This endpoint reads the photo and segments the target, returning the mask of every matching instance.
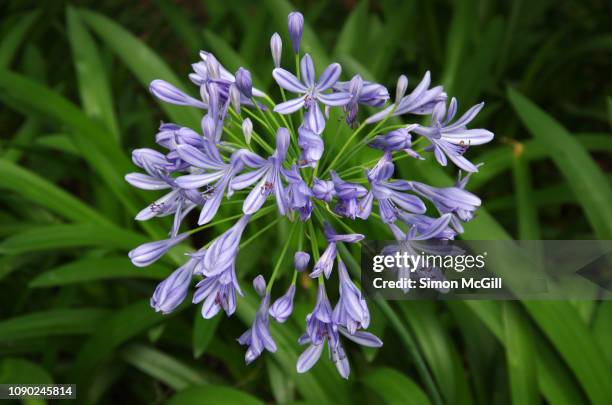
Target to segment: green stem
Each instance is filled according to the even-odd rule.
[[[269,282],[266,289],[267,293],[270,293],[278,272],[281,266],[287,251],[292,239],[295,230],[297,227],[298,223],[297,221],[292,224],[290,232],[287,238],[283,247],[280,255],[273,270],[272,274],[270,277]]]

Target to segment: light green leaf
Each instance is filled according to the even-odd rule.
[[[100,321],[108,316],[109,311],[104,309],[57,309],[59,310],[42,311],[0,321],[0,342],[4,342],[34,338],[52,336],[75,335],[88,334],[96,330],[99,325]]]
[[[54,225],[42,226],[24,231],[5,239],[0,245],[0,253],[12,255],[54,249],[85,247],[99,247],[125,249],[130,249],[147,241],[144,237],[136,233],[118,228],[86,224],[80,225]]]
[[[6,358],[0,361],[0,384],[52,384],[53,380],[49,373],[42,367],[30,361],[19,358]]]
[[[215,405],[223,403],[242,405],[263,405],[264,403],[252,396],[248,394],[233,388],[221,386],[204,386],[188,388],[174,395],[166,404],[171,405]]]
[[[430,401],[417,384],[412,380],[398,371],[390,368],[380,367],[363,378],[363,383],[381,396],[386,404],[406,404],[423,405],[430,404]]]
[[[80,15],[90,27],[119,57],[146,88],[154,79],[164,79],[178,88],[183,88],[182,83],[163,60],[145,44],[124,28],[107,17],[95,12],[86,10],[79,10]],[[199,128],[201,116],[201,112],[194,108],[182,106],[177,106],[159,101],[161,107],[175,123],[193,128]]]
[[[185,364],[179,360],[157,349],[143,345],[137,344],[133,344],[122,350],[122,358],[128,363],[134,367],[169,386],[173,389],[178,391],[194,385],[199,385],[207,383],[202,373]]]
[[[36,10],[24,15],[5,35],[0,43],[0,68],[5,68],[9,66],[13,58],[23,41],[29,29],[37,19],[42,11],[39,10]]]
[[[78,86],[82,104],[88,116],[104,125],[107,130],[114,136],[115,141],[119,141],[120,134],[113,105],[112,96],[106,73],[95,42],[83,24],[78,13],[74,8],[69,6],[67,10],[67,26],[78,82]]]
[[[612,191],[604,175],[593,160],[579,142],[564,128],[550,116],[529,100],[513,89],[509,87],[508,94],[510,101],[525,125],[534,137],[542,139],[547,145],[550,156],[559,170],[563,174],[583,208],[585,213],[597,236],[602,239],[612,239],[612,207],[610,203],[612,199]]]
[[[143,269],[134,266],[126,255],[121,257],[87,258],[71,262],[67,264],[49,270],[39,275],[31,281],[29,285],[34,288],[41,287],[52,287],[72,284],[85,283],[96,281],[123,278],[142,278],[159,280],[168,276],[171,270],[155,263]]]
[[[212,319],[204,319],[201,315],[199,311],[196,311],[193,327],[193,354],[194,358],[199,358],[204,354],[210,342],[214,337],[216,331],[221,317],[215,317]]]
[[[128,340],[144,332],[164,320],[164,316],[151,309],[149,299],[138,301],[115,312],[103,322],[98,322],[96,331],[82,347],[79,351],[73,367],[70,380],[87,386],[94,370],[102,361],[111,357],[115,349]]]
[[[537,366],[536,356],[527,319],[518,310],[513,303],[504,303],[503,310],[503,325],[505,336],[504,340],[506,351],[507,365],[510,382],[510,386],[512,403],[516,405],[529,404],[537,404],[539,399],[538,397]]]
[[[0,188],[9,190],[32,202],[48,209],[67,219],[79,222],[88,222],[103,225],[109,225],[109,221],[105,218],[79,200],[37,174],[8,161],[0,158]]]

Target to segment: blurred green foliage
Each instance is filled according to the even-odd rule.
[[[199,49],[211,50],[231,72],[241,65],[252,70],[256,86],[269,89],[271,82],[270,34],[279,31],[287,49],[286,14],[296,8],[304,13],[308,25],[303,46],[319,67],[334,59],[344,65],[344,79],[357,72],[393,88],[398,75],[405,72],[413,85],[427,69],[459,101],[461,112],[482,99],[488,103],[476,124],[496,132],[496,141],[471,154],[473,162],[486,162],[469,187],[483,198],[484,208],[466,228],[465,239],[612,239],[612,194],[610,183],[612,140],[612,57],[611,3],[603,0],[523,1],[299,1],[293,5],[284,0],[214,2],[210,1],[5,1],[0,3],[0,120],[2,128],[0,158],[0,383],[77,383],[79,400],[85,403],[232,403],[291,402],[494,403],[608,404],[612,399],[611,372],[612,306],[607,302],[372,302],[373,329],[386,343],[378,352],[349,347],[352,373],[348,383],[339,378],[330,362],[322,361],[310,373],[297,376],[295,368],[304,316],[311,309],[313,292],[306,279],[299,290],[296,313],[287,324],[271,329],[280,350],[245,367],[243,349],[234,340],[251,322],[258,304],[253,295],[239,300],[237,317],[203,321],[195,307],[184,305],[172,316],[157,315],[147,304],[156,282],[177,266],[188,246],[178,247],[168,259],[146,269],[134,269],[125,253],[141,242],[163,238],[168,224],[162,220],[136,225],[132,218],[152,198],[129,187],[122,177],[131,170],[130,149],[152,145],[159,120],[199,127],[198,112],[156,103],[147,91],[148,82],[159,77],[188,89],[186,77]],[[244,284],[262,269],[271,269],[290,228],[285,221],[272,222],[263,232],[246,231],[237,269]],[[422,179],[437,185],[450,184],[453,174],[430,162],[400,161],[402,177]],[[191,242],[196,248],[230,226],[218,220]],[[372,239],[386,237],[380,226],[356,225]],[[222,208],[225,219],[240,212],[238,204]],[[371,157],[366,152],[352,157],[355,163]],[[331,148],[345,138],[325,139]],[[293,64],[285,51],[285,66]]]

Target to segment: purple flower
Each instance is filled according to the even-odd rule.
[[[209,105],[188,95],[169,83],[163,80],[155,80],[151,82],[149,89],[152,94],[159,99],[168,103],[186,106],[191,106],[203,109],[207,109]]]
[[[382,106],[389,98],[388,90],[384,86],[380,84],[362,80],[360,76],[356,75],[349,81],[343,81],[345,82],[338,81],[333,87],[334,90],[340,92],[345,92],[350,93],[352,97],[357,96],[357,102],[360,104],[376,107]]]
[[[228,230],[212,242],[212,243],[203,255],[202,259],[198,264],[196,268],[197,273],[210,277],[221,274],[231,267],[233,269],[238,251],[241,237],[244,230],[250,219],[250,215],[244,215]]]
[[[275,198],[279,211],[283,216],[287,210],[286,194],[281,181],[281,173],[282,165],[286,157],[290,141],[289,131],[285,128],[279,128],[276,137],[276,149],[272,155],[266,160],[254,154],[250,154],[247,158],[243,160],[246,165],[256,170],[236,176],[230,183],[230,190],[241,190],[259,181],[259,183],[253,188],[244,201],[243,208],[243,212],[250,215],[258,211],[263,205],[270,194],[274,192]]]
[[[275,68],[273,71],[273,76],[279,86],[294,93],[304,94],[298,98],[290,100],[275,106],[273,111],[283,114],[290,114],[304,107],[306,108],[305,123],[315,134],[321,134],[325,126],[325,119],[318,104],[318,102],[331,106],[341,106],[347,104],[351,98],[351,94],[344,92],[329,93],[327,94],[323,93],[334,85],[338,79],[341,73],[341,66],[336,63],[329,65],[324,71],[318,81],[315,81],[315,73],[313,61],[309,54],[305,54],[302,58],[300,66],[301,66],[302,81],[298,80],[293,74],[286,70],[281,68]]]
[[[247,144],[250,144],[252,136],[253,130],[253,126],[252,122],[249,118],[245,118],[243,122],[242,123],[241,127],[245,140]]]
[[[334,183],[331,181],[321,180],[317,178],[313,178],[313,185],[312,190],[315,198],[327,202],[331,202],[336,193],[335,190]]]
[[[243,94],[248,98],[252,98],[253,94],[253,90],[251,74],[249,71],[241,67],[237,71],[235,76],[235,80],[236,86],[240,91]]]
[[[457,232],[462,233],[463,228],[457,218],[465,222],[470,221],[473,217],[475,211],[481,204],[481,200],[475,195],[467,191],[460,187],[461,185],[465,186],[465,183],[459,182],[459,186],[443,188],[437,188],[412,180],[411,184],[415,192],[430,200],[441,214],[451,213],[454,214],[451,223]]]
[[[231,265],[215,275],[206,277],[196,285],[196,290],[194,294],[192,302],[196,304],[203,301],[201,312],[203,318],[208,319],[213,317],[223,308],[227,315],[230,316],[235,312],[236,306],[236,292],[242,295],[236,276],[233,261]],[[196,265],[196,273],[198,267]]]
[[[449,226],[452,216],[451,214],[445,214],[437,218],[432,218],[422,215],[412,215],[413,220],[410,224],[410,230],[406,233],[402,232],[400,228],[394,224],[388,224],[396,240],[418,240],[441,239],[451,239],[455,233]]]
[[[300,337],[299,344],[311,344],[300,356],[296,366],[298,373],[303,373],[309,370],[319,360],[325,344],[327,341],[332,361],[336,366],[341,376],[346,379],[350,372],[350,367],[340,340],[337,327],[332,320],[332,309],[326,294],[324,286],[320,283],[318,293],[317,302],[312,312],[307,316],[306,320],[307,326],[306,333]]]
[[[285,294],[277,299],[272,305],[268,312],[277,322],[282,323],[286,321],[293,311],[293,302],[295,294],[295,284],[291,284],[289,288]]]
[[[289,208],[300,213],[300,217],[303,222],[310,217],[313,207],[311,199],[313,195],[311,190],[302,178],[298,170],[297,166],[293,165],[291,169],[287,170],[282,170],[283,175],[287,181],[286,196],[287,203]]]
[[[301,152],[299,160],[300,167],[310,166],[311,167],[315,167],[323,154],[324,150],[324,143],[321,137],[302,124],[298,129],[298,145],[300,148]]]
[[[198,224],[201,225],[208,223],[214,218],[220,206],[223,196],[231,181],[237,173],[241,171],[244,166],[244,157],[248,155],[255,155],[250,152],[245,150],[241,150],[234,152],[229,163],[225,163],[215,148],[210,148],[209,153],[200,150],[188,145],[182,145],[177,148],[178,155],[184,160],[195,167],[201,169],[199,173],[189,174],[176,178],[176,182],[182,189],[193,190],[202,187],[206,187],[202,193],[203,202]],[[232,194],[232,189],[230,188],[227,194],[229,198]]]
[[[169,170],[174,170],[177,164],[170,161],[162,154],[156,151],[149,149],[138,149],[133,151],[132,155],[132,159],[136,165],[144,169],[148,174],[136,173],[131,173],[125,176],[125,180],[133,186],[145,190],[155,190],[170,189],[172,190],[142,210],[137,214],[135,219],[139,221],[144,221],[157,216],[165,216],[174,214],[174,220],[170,235],[174,237],[178,234],[180,225],[185,216],[198,204],[202,203],[203,199],[199,193],[188,190],[181,189],[176,183],[174,178],[170,176]]]
[[[373,148],[380,149],[386,152],[389,151],[395,151],[402,150],[412,157],[422,160],[425,159],[412,149],[411,135],[410,132],[419,125],[414,124],[391,131],[384,135],[377,136],[367,145]]]
[[[167,314],[171,312],[183,302],[188,292],[188,288],[192,278],[196,262],[196,259],[189,259],[185,264],[177,269],[167,278],[157,286],[150,300],[150,305],[155,311]]]
[[[337,201],[334,211],[337,214],[349,218],[354,219],[357,217],[363,219],[367,219],[369,216],[371,208],[371,196],[366,188],[356,183],[343,181],[333,170],[331,174]]]
[[[336,242],[355,243],[364,239],[364,235],[358,234],[337,234],[333,228],[329,224],[325,224],[325,229],[324,231],[328,244],[324,252],[314,266],[313,271],[309,274],[312,279],[324,274],[326,278],[330,277],[332,270],[334,261],[337,255]]]
[[[304,24],[304,20],[303,15],[299,12],[291,12],[288,16],[288,28],[291,41],[294,53],[297,54],[299,53],[301,40],[303,32]]]
[[[229,91],[230,85],[236,82],[236,78],[218,62],[212,53],[201,51],[200,54],[202,61],[192,64],[193,72],[189,76],[190,80],[195,84],[200,86],[200,91],[204,100],[210,97],[210,93],[211,86],[206,86],[212,84],[214,89],[219,92],[219,99],[221,104],[225,104],[229,97]],[[255,104],[246,96],[241,97],[241,104],[251,106]],[[264,97],[265,93],[253,87],[252,94],[256,97]]]
[[[266,292],[266,282],[263,276],[259,275],[253,279],[253,287],[254,289],[260,297],[264,296]]]
[[[270,352],[276,352],[277,348],[275,343],[270,333],[269,326],[269,320],[268,311],[270,299],[269,294],[266,294],[263,298],[254,320],[252,326],[237,339],[240,344],[244,346],[248,346],[245,356],[245,360],[246,364],[250,364],[263,353],[264,349]]]
[[[270,44],[271,52],[275,68],[279,68],[280,67],[282,51],[282,41],[280,36],[278,33],[274,33],[271,37]]]
[[[332,87],[336,91],[349,93],[351,97],[350,101],[343,108],[346,114],[346,121],[350,126],[355,123],[358,110],[358,105],[361,104],[377,107],[382,106],[389,98],[388,90],[383,86],[379,84],[366,81],[363,80],[360,75],[356,75],[348,82],[338,82]]]
[[[442,86],[438,86],[428,89],[431,82],[430,73],[428,70],[422,80],[411,93],[403,97],[397,104],[393,104],[381,111],[373,115],[366,120],[366,123],[374,123],[383,119],[389,115],[394,116],[409,114],[423,115],[430,114],[437,103],[441,102],[446,100],[447,96],[444,92]]]
[[[366,328],[369,326],[370,316],[367,305],[360,292],[350,278],[342,260],[338,260],[338,267],[340,283],[339,290],[339,300],[333,312],[333,320],[335,324],[345,327],[350,334],[354,334],[359,329]]]
[[[400,212],[405,211],[411,213],[422,214],[426,212],[426,207],[422,201],[417,197],[405,192],[412,190],[412,186],[410,182],[402,180],[388,181],[394,172],[394,166],[391,160],[391,153],[386,151],[384,155],[374,168],[368,172],[368,178],[372,188],[370,193],[378,202],[381,219],[385,223],[394,223],[397,219]],[[365,212],[371,212],[372,199],[365,199],[370,206],[364,207]]]
[[[299,272],[303,272],[307,267],[309,263],[310,259],[310,255],[308,253],[301,251],[297,251],[294,256],[294,265],[295,269]]]
[[[408,84],[408,80],[406,76],[404,75],[400,75],[397,82],[396,88],[396,92],[395,103],[398,104],[404,96],[406,92]]]
[[[157,241],[149,242],[141,245],[132,250],[128,254],[128,256],[134,265],[138,267],[145,267],[153,263],[163,256],[166,252],[189,236],[187,232],[168,239]]]
[[[433,149],[436,160],[443,166],[447,166],[447,157],[460,168],[468,172],[478,172],[477,167],[466,159],[463,155],[468,147],[482,144],[490,142],[495,135],[486,129],[467,129],[467,124],[473,120],[484,105],[484,103],[477,104],[471,108],[452,124],[450,124],[457,111],[457,102],[454,97],[450,103],[447,113],[445,103],[438,103],[432,113],[432,126],[428,127],[418,126],[414,132],[427,138],[431,143],[431,149]]]

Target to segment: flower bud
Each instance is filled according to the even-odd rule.
[[[293,303],[296,289],[294,284],[292,284],[284,295],[278,298],[272,305],[269,310],[269,315],[275,319],[278,323],[284,323],[291,314],[293,310]]]
[[[333,182],[331,181],[322,180],[315,178],[313,182],[312,190],[315,197],[316,198],[323,201],[330,202],[335,194],[335,190]]]
[[[281,58],[282,52],[282,41],[280,36],[278,33],[274,33],[271,38],[270,43],[271,52],[274,64],[276,68],[280,67]]]
[[[237,114],[240,114],[240,107],[241,103],[240,96],[240,91],[236,85],[232,84],[229,89],[229,95],[230,103]]]
[[[190,235],[187,232],[172,238],[158,241],[149,242],[141,245],[130,251],[128,255],[133,264],[138,267],[145,267],[153,263],[163,256],[168,250],[179,243],[184,239]]]
[[[219,64],[217,60],[212,53],[209,53],[206,58],[206,65],[207,69],[208,77],[212,79],[219,79],[220,77],[220,68]]]
[[[396,106],[404,96],[406,92],[408,84],[408,80],[406,76],[404,75],[400,75],[397,82],[396,89],[396,96],[395,100]]]
[[[253,126],[252,121],[249,119],[251,118],[247,118],[243,121],[242,126],[242,130],[245,140],[247,144],[250,144],[253,130]]]
[[[183,302],[187,295],[189,285],[192,279],[193,270],[195,266],[196,260],[191,258],[187,263],[177,269],[167,278],[157,286],[150,300],[150,306],[160,313],[167,314],[171,312]]]
[[[299,251],[295,253],[294,258],[294,265],[295,269],[299,272],[303,272],[307,267],[309,263],[310,257],[311,256],[307,253],[302,251]]]
[[[256,276],[253,281],[253,286],[255,290],[260,297],[263,297],[266,293],[266,282],[263,276],[261,275]]]
[[[297,54],[299,53],[301,40],[303,32],[304,23],[304,19],[303,15],[299,12],[291,12],[288,16],[288,28],[291,41],[294,53]]]
[[[251,73],[247,70],[241,67],[240,67],[236,73],[235,78],[235,83],[238,89],[243,94],[248,98],[252,98],[252,82]]]

